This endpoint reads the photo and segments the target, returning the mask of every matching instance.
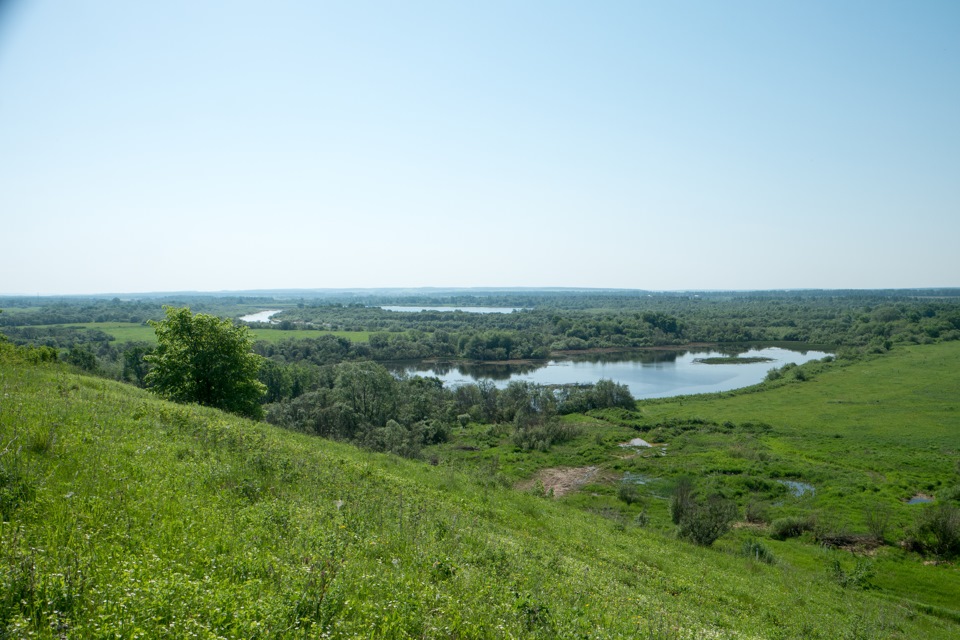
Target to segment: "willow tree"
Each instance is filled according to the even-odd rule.
[[[252,352],[253,339],[246,327],[234,325],[231,320],[205,314],[192,314],[189,308],[168,308],[164,320],[151,322],[156,334],[158,345],[154,353],[145,357],[153,366],[145,380],[148,387],[158,395],[177,402],[193,402],[253,418],[262,418],[261,398],[265,391],[264,385],[258,381],[258,374],[263,358]]]

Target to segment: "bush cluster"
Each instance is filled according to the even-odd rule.
[[[574,425],[566,424],[554,420],[542,424],[516,429],[512,438],[515,445],[524,450],[535,450],[545,452],[549,450],[551,446],[572,440],[580,434],[580,429]]]
[[[913,533],[913,546],[919,547],[919,550],[933,554],[946,559],[960,556],[960,509],[943,501],[925,508],[920,514]]]
[[[737,508],[734,502],[716,494],[701,499],[695,492],[692,481],[688,478],[680,478],[671,498],[670,506],[671,518],[676,525],[679,537],[686,539],[703,546],[709,546],[729,531],[737,515]]]
[[[803,516],[789,516],[776,519],[770,524],[769,531],[769,535],[776,540],[784,540],[790,538],[799,536],[808,531],[812,531],[816,525],[816,518],[811,515],[805,515]]]

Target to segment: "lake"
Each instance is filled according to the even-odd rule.
[[[744,348],[734,351],[702,348],[672,351],[650,351],[595,354],[552,360],[542,363],[502,364],[475,364],[406,363],[393,366],[395,372],[440,378],[447,387],[489,379],[502,388],[512,381],[519,380],[545,385],[593,383],[605,378],[627,385],[636,399],[728,391],[756,384],[763,381],[768,371],[789,363],[799,364],[833,355],[824,351],[793,349],[778,347]],[[700,360],[735,356],[742,358],[769,358],[769,361],[734,364],[708,364]]]

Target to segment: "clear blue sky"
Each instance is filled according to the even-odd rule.
[[[864,288],[960,286],[960,3],[955,0],[587,2],[540,1],[420,2],[31,0],[4,4],[0,17],[0,293],[44,294],[319,287],[518,286],[618,287],[652,289]]]

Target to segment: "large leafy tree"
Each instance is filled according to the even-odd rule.
[[[256,379],[263,358],[251,352],[253,341],[246,327],[234,325],[230,320],[204,314],[192,314],[189,308],[173,308],[167,307],[165,320],[151,322],[157,337],[158,345],[154,353],[144,357],[154,366],[146,377],[147,386],[159,395],[178,402],[193,402],[254,418],[262,417],[261,398],[267,388]]]

